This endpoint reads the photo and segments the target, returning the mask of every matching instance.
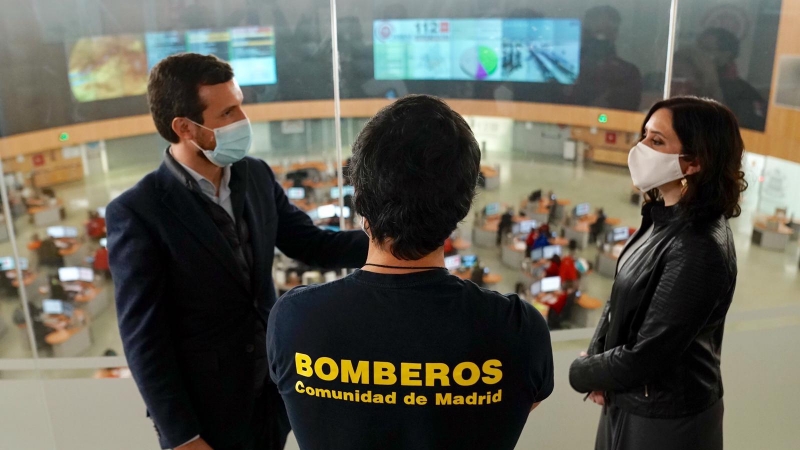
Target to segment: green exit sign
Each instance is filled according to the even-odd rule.
[[[599,123],[603,123],[603,124],[608,122],[608,116],[605,114],[600,114],[597,119]]]
[[[69,133],[65,132],[62,132],[59,136],[59,141],[64,142],[68,141],[70,137]]]

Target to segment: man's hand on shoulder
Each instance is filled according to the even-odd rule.
[[[175,448],[174,450],[213,450],[212,447],[207,444],[201,437],[197,439],[192,441],[188,443],[181,446]]]

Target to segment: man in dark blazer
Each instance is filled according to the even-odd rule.
[[[115,283],[119,325],[129,365],[153,421],[162,447],[184,450],[254,450],[283,448],[290,428],[282,400],[268,377],[265,338],[266,321],[277,296],[271,272],[276,247],[288,256],[317,267],[360,267],[365,261],[369,242],[362,231],[335,233],[316,228],[308,216],[290,203],[266,162],[245,156],[250,147],[250,123],[241,106],[243,96],[228,64],[212,56],[185,54],[169,57],[153,68],[148,86],[148,101],[158,132],[170,142],[163,164],[107,206],[108,245],[111,269]]]

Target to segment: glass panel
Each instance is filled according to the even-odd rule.
[[[677,41],[671,89],[673,95],[695,95],[717,99],[727,105],[736,115],[742,127],[760,131],[765,129],[781,7],[781,0],[739,1],[699,0],[680,2]]]
[[[369,116],[393,99],[409,94],[429,94],[443,98],[468,121],[482,149],[480,193],[465,221],[451,237],[453,253],[461,256],[462,265],[453,272],[469,278],[477,270],[471,261],[477,258],[490,275],[475,275],[495,291],[520,293],[547,312],[545,293],[533,294],[556,252],[570,256],[581,274],[582,305],[564,327],[592,327],[599,318],[600,309],[610,293],[616,260],[613,244],[640,222],[639,196],[631,201],[631,182],[625,164],[642,118],[638,113],[663,97],[670,0],[631,1],[615,0],[598,5],[580,1],[540,2],[410,2],[342,0],[337,2],[338,41],[343,117],[343,142],[351,143]],[[501,215],[509,210],[514,214],[512,227],[498,231]],[[548,243],[546,250],[532,244],[539,235]],[[611,166],[584,164],[591,159]],[[606,216],[605,223],[597,220],[598,215]]]
[[[37,348],[46,347],[45,338],[49,329],[41,319],[40,311],[31,298],[35,292],[38,278],[29,257],[17,258],[11,236],[13,231],[18,229],[17,222],[26,220],[26,207],[21,196],[17,178],[3,170],[4,177],[3,202],[0,206],[0,374],[5,378],[10,377],[15,378],[28,376],[32,373],[10,371],[4,372],[3,359],[28,359],[34,356],[34,342]],[[28,312],[23,305],[23,295],[27,295]],[[20,289],[20,273],[24,282]],[[6,202],[9,206],[8,211],[3,207]],[[1,164],[5,170],[5,164]]]
[[[163,57],[182,52],[213,54],[230,63],[243,93],[245,110],[252,123],[251,156],[267,161],[295,205],[309,212],[339,203],[332,190],[339,187],[333,114],[332,63],[329,1],[313,0],[289,9],[277,2],[240,0],[177,0],[136,2],[83,0],[43,0],[16,5],[0,18],[0,55],[5,63],[0,68],[0,123],[2,154],[21,255],[30,261],[31,282],[27,295],[34,308],[34,324],[45,322],[39,355],[62,357],[122,355],[112,280],[109,275],[104,214],[106,205],[160,165],[169,142],[155,131],[145,95],[150,71]],[[26,342],[13,324],[20,302],[12,288],[1,292],[0,320],[8,330],[0,340],[0,357],[30,357]],[[286,289],[286,270],[293,268],[298,282],[318,279],[301,275],[318,270],[324,280],[325,271],[297,263],[277,252],[276,262]],[[339,226],[340,209],[335,207],[333,216],[314,220],[319,226]],[[9,242],[3,243],[5,224],[0,231],[0,257],[11,255]],[[71,377],[87,372],[64,370],[54,376]],[[114,375],[115,371],[103,369],[97,375]]]

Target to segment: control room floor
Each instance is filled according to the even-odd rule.
[[[476,200],[473,210],[460,227],[463,236],[470,239],[472,222],[475,212],[490,202],[502,202],[516,207],[534,189],[553,190],[559,198],[571,200],[573,206],[579,203],[590,203],[592,208],[603,207],[609,217],[619,218],[625,226],[639,227],[640,209],[629,202],[631,183],[627,170],[588,163],[583,167],[558,159],[491,153],[486,156],[484,163],[499,165],[501,181],[499,189],[492,191],[481,191]],[[799,248],[794,242],[783,252],[767,251],[750,244],[750,237],[754,216],[748,212],[743,217],[730,221],[735,236],[739,266],[739,278],[732,311],[747,311],[800,303],[800,275],[798,271]],[[67,219],[64,224],[83,228],[87,210],[106,205],[109,201],[134,184],[153,167],[133,167],[92,176],[81,182],[56,187],[57,195],[64,200],[68,213]],[[8,330],[0,339],[0,358],[25,358],[31,355],[26,336],[11,323],[14,310],[21,305],[18,299],[0,297],[0,317],[8,326]],[[122,354],[121,341],[118,335],[114,305],[92,320],[91,328],[93,344],[84,356],[101,356],[106,349],[113,349]],[[491,288],[502,292],[512,292],[520,275],[519,271],[506,267],[500,262],[500,248],[482,249],[474,248],[465,253],[475,253],[491,271],[502,275],[503,281]],[[584,292],[605,301],[610,294],[612,281],[594,273],[585,279]],[[29,253],[25,246],[34,232],[44,233],[29,223],[26,216],[16,220],[16,229],[21,255],[26,257]],[[10,241],[0,244],[0,256],[13,254]],[[597,250],[589,249],[581,254],[590,261],[594,261]]]

